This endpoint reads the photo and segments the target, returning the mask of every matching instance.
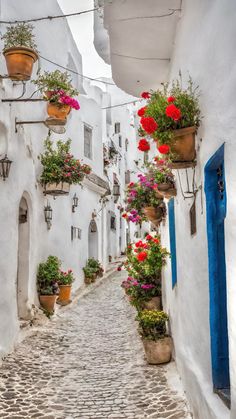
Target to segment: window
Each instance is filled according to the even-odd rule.
[[[115,131],[115,135],[116,134],[120,133],[120,123],[118,122],[116,122],[114,127]]]
[[[86,125],[84,125],[84,156],[90,159],[92,159],[92,128]]]
[[[121,149],[122,145],[122,137],[123,136],[119,135],[119,146]]]
[[[128,151],[128,147],[129,143],[128,139],[126,137],[125,144],[125,151],[127,152]]]
[[[169,235],[170,241],[171,259],[172,279],[172,288],[174,288],[174,287],[177,282],[177,271],[176,250],[176,245],[175,224],[175,216],[174,203],[174,199],[171,199],[168,204],[169,225]]]
[[[112,215],[110,219],[110,227],[112,230],[116,230],[116,217]]]

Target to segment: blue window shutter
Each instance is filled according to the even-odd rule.
[[[171,199],[168,204],[169,224],[169,231],[170,243],[171,259],[172,279],[172,288],[174,287],[177,282],[177,271],[176,250],[176,245],[175,224],[175,214],[174,203],[174,199]]]

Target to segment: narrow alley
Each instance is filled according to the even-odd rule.
[[[3,362],[0,381],[0,417],[12,419],[36,418],[49,419],[118,418],[128,418],[191,419],[187,405],[173,362],[167,365],[157,366],[148,365],[144,358],[144,351],[134,323],[135,311],[127,302],[120,285],[125,276],[123,271],[114,274],[103,281],[100,285],[52,320],[49,327],[42,328],[26,338]]]

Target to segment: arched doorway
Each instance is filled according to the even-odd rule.
[[[91,258],[98,259],[98,234],[97,225],[94,219],[90,222],[89,226],[88,241],[88,257]]]
[[[31,316],[31,309],[28,304],[29,290],[29,267],[30,263],[29,259],[30,241],[30,226],[28,205],[27,200],[24,195],[21,199],[19,206],[18,231],[18,258],[17,281],[17,301],[18,317],[21,319],[29,319]]]

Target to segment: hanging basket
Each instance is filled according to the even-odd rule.
[[[12,80],[25,81],[30,80],[32,74],[33,68],[34,63],[38,60],[38,56],[37,52],[32,49],[24,47],[11,47],[3,51],[4,58],[5,57],[8,74],[10,79]]]
[[[158,191],[161,196],[168,199],[177,195],[177,192],[175,186],[171,183],[161,183],[159,184],[158,185]]]
[[[62,120],[65,124],[66,123],[67,117],[69,114],[71,110],[71,107],[68,105],[64,104],[60,104],[49,102],[48,101],[47,108],[47,112],[50,118],[51,118],[54,120],[58,120],[58,121],[60,124]]]
[[[47,195],[45,194],[56,196],[64,195],[68,195],[70,190],[70,184],[68,183],[60,182],[58,183],[53,183],[49,184],[49,183],[45,185],[44,190],[44,194]]]

